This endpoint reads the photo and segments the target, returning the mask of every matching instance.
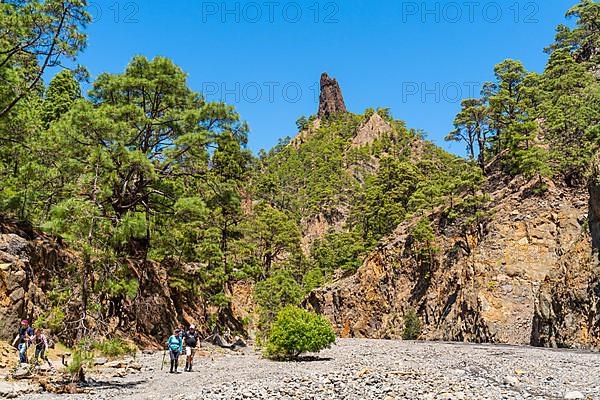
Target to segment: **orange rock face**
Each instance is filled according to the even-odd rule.
[[[411,231],[418,219],[405,222],[370,255],[356,274],[314,291],[304,302],[307,307],[328,316],[342,337],[401,338],[404,326],[403,316],[410,308],[417,311],[423,326],[422,339],[545,345],[593,347],[599,338],[597,308],[600,286],[594,286],[590,281],[599,279],[596,259],[592,258],[591,238],[587,227],[588,197],[585,191],[554,186],[550,181],[548,191],[541,195],[532,195],[529,183],[520,178],[491,190],[492,198],[485,223],[466,233],[457,229],[456,223],[446,221],[442,209],[431,214],[436,237],[436,252],[431,257],[431,262],[425,263],[416,254]],[[586,303],[585,310],[572,310],[558,316],[556,310],[576,305],[575,297]],[[586,310],[595,317],[585,319]]]

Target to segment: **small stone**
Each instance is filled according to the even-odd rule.
[[[31,367],[30,365],[25,363],[21,363],[16,369],[12,376],[15,379],[22,379],[30,377],[31,373]]]
[[[504,378],[504,384],[508,386],[518,386],[519,384],[520,383],[518,378],[512,376],[508,376]]]
[[[129,368],[133,369],[134,370],[141,371],[143,369],[143,365],[137,362],[133,362],[129,364]]]
[[[46,373],[51,371],[52,369],[52,367],[50,365],[46,364],[42,364],[36,367],[36,371]]]
[[[113,378],[123,378],[127,376],[128,375],[127,370],[122,369],[113,374]]]
[[[443,394],[439,394],[436,398],[436,400],[456,400],[454,396],[450,393],[441,393]]]
[[[570,391],[565,394],[564,399],[571,400],[585,399],[585,397],[581,392],[577,391]]]
[[[1,382],[0,380],[0,398],[13,398],[17,396],[14,389],[14,385],[11,384],[6,382]]]
[[[527,374],[527,372],[523,370],[517,369],[514,371],[516,375],[521,376]]]
[[[127,368],[128,364],[127,362],[123,361],[113,361],[105,363],[105,367],[108,368]]]
[[[107,358],[101,357],[97,358],[96,358],[94,363],[96,366],[100,366],[104,365],[108,362]]]

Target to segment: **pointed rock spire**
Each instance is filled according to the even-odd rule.
[[[346,108],[340,87],[336,79],[330,78],[326,72],[321,75],[320,86],[320,101],[318,113],[318,118],[327,118],[333,115],[347,112]]]

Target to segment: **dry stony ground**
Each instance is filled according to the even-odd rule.
[[[109,399],[184,399],[188,400],[233,399],[426,399],[477,399],[600,399],[600,354],[584,352],[503,346],[342,339],[332,348],[321,353],[318,360],[288,363],[266,361],[251,349],[240,352],[214,352],[197,360],[195,371],[191,373],[170,374],[160,370],[162,353],[140,355],[137,361],[143,366],[142,371],[126,375],[115,370],[98,375],[90,394],[73,395],[30,394],[25,397],[32,400]]]

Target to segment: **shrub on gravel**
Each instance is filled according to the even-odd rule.
[[[404,318],[404,327],[402,335],[403,340],[414,340],[418,339],[421,334],[421,324],[418,315],[414,309],[409,309]]]
[[[335,334],[329,322],[326,318],[296,307],[288,306],[280,311],[272,327],[268,337],[265,349],[265,356],[271,359],[280,360],[297,360],[301,353],[310,352],[315,353],[330,347],[331,344],[335,342]]]
[[[93,366],[93,362],[94,358],[93,354],[89,348],[88,342],[83,341],[78,344],[78,346],[73,349],[73,358],[71,363],[66,366],[66,371],[71,377],[72,381],[85,382],[85,369]]]

